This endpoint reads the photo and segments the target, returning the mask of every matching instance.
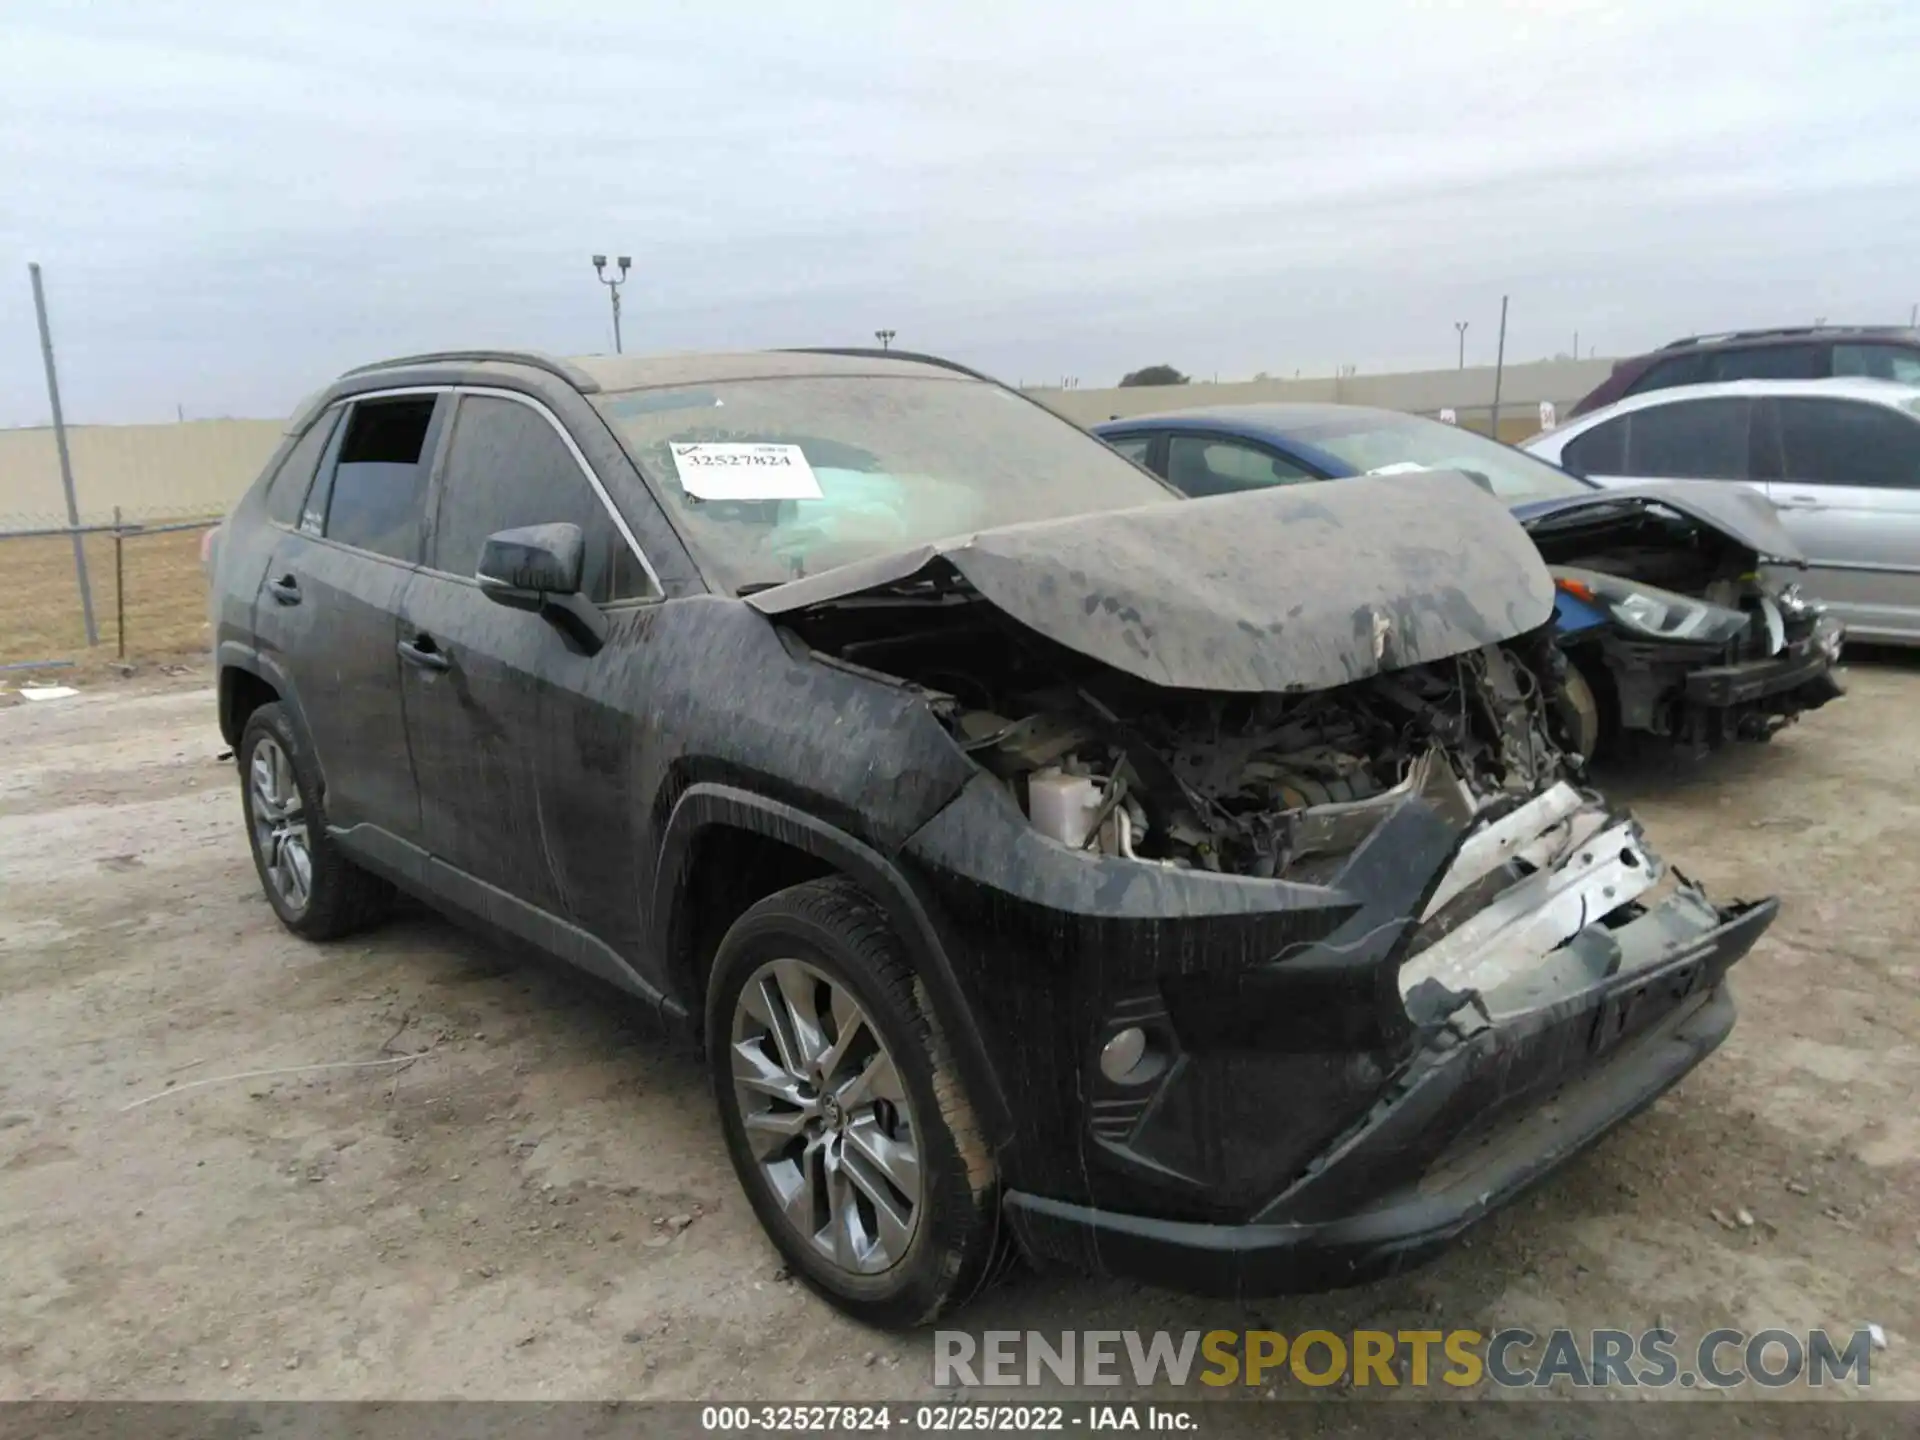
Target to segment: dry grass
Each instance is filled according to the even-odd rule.
[[[0,573],[6,576],[8,599],[0,605],[0,662],[111,657],[117,650],[114,545],[111,535],[90,535],[85,542],[100,647],[89,656],[69,536],[0,540]],[[202,529],[125,537],[123,541],[125,648],[129,659],[201,650],[207,645],[207,587],[198,561]]]

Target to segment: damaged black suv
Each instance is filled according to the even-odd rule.
[[[1475,484],[1452,473],[1345,480],[1185,502],[1066,420],[968,371],[923,357],[828,351],[562,362],[528,354],[463,352],[399,359],[349,374],[306,404],[212,551],[220,724],[238,754],[246,825],[267,899],[290,930],[320,940],[375,920],[394,887],[598,974],[704,1041],[727,1146],[753,1209],[794,1270],[837,1305],[873,1323],[919,1324],[972,1293],[1009,1251],[1230,1296],[1354,1283],[1418,1260],[1679,1080],[1732,1026],[1726,972],[1773,919],[1775,901],[1718,906],[1661,864],[1631,819],[1582,786],[1555,696],[1554,585],[1526,533]]]

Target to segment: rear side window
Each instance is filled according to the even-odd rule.
[[[323,413],[296,442],[269,483],[266,495],[266,508],[270,517],[281,524],[291,526],[297,523],[316,471],[339,418],[339,409],[333,408]]]
[[[1833,354],[1833,371],[1834,375],[1884,379],[1912,384],[1920,382],[1920,349],[1887,343],[1836,344]]]
[[[1152,435],[1115,436],[1107,441],[1110,446],[1124,456],[1139,465],[1146,466],[1153,439]]]
[[[423,462],[436,396],[409,397],[359,402],[350,409],[331,477],[331,490],[325,506],[324,535],[341,543],[406,561],[417,559],[426,479]]]
[[[497,531],[551,523],[573,523],[582,530],[586,545],[581,591],[596,604],[644,597],[654,593],[647,574],[558,432],[542,412],[515,400],[465,394],[459,401],[442,481],[429,562],[433,569],[464,577],[474,576],[484,540]]]
[[[1654,363],[1626,393],[1635,394],[1686,385],[1750,379],[1823,379],[1829,371],[1825,346],[1811,343],[1691,351]]]
[[[1889,408],[1861,402],[1783,396],[1778,402],[1784,475],[1787,482],[1895,489],[1920,489],[1920,424]]]
[[[1717,381],[1756,379],[1823,379],[1827,373],[1827,359],[1824,346],[1813,344],[1789,344],[1720,351],[1713,354],[1709,379]]]

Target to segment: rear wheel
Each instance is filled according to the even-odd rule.
[[[265,895],[283,924],[308,939],[330,939],[370,925],[384,914],[392,897],[391,887],[353,864],[326,833],[316,768],[280,703],[261,705],[248,717],[237,753],[242,779],[243,806],[252,853]]]
[[[883,913],[856,885],[835,878],[792,887],[754,905],[729,930],[716,956],[707,995],[707,1050],[730,1157],[755,1213],[791,1268],[821,1295],[857,1319],[895,1329],[926,1323],[972,1294],[990,1272],[1000,1243],[994,1170],[928,1001]]]

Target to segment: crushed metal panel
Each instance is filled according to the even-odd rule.
[[[1437,980],[1450,990],[1487,993],[1541,963],[1543,957],[1658,883],[1665,869],[1644,847],[1637,826],[1630,820],[1582,837],[1549,868],[1538,870],[1401,968],[1399,983],[1403,996],[1428,979]],[[1598,821],[1606,813],[1596,808],[1591,813]]]
[[[1612,486],[1547,507],[1530,510],[1527,519],[1532,525],[1571,516],[1582,510],[1606,507],[1623,501],[1656,504],[1719,531],[1766,559],[1805,566],[1805,555],[1780,521],[1778,508],[1764,496],[1743,486],[1714,482],[1676,480],[1637,485]]]
[[[1450,472],[1343,479],[1012,526],[932,543],[843,567],[756,594],[748,602],[771,616],[932,574],[942,561],[999,610],[1052,640],[1143,680],[1173,688],[1241,692],[1312,691],[1448,657],[1522,634],[1547,621],[1555,598],[1552,581],[1533,544],[1500,503],[1466,477]]]

